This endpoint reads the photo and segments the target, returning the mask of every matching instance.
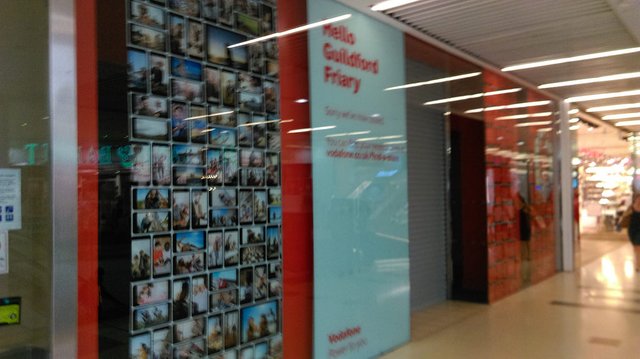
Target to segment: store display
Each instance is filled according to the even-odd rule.
[[[275,2],[251,0],[175,0],[157,1],[129,0],[127,31],[130,149],[127,155],[131,162],[131,223],[130,358],[180,358],[191,357],[234,358],[238,355],[275,358],[282,357],[281,315],[282,291],[281,247],[280,132],[278,116],[278,66],[276,41],[229,49],[230,45],[275,32]]]

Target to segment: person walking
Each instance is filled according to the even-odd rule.
[[[628,231],[629,238],[632,244],[634,249],[635,261],[635,268],[636,272],[640,272],[640,195],[636,195],[632,203]]]

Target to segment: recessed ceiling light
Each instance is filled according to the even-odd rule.
[[[623,119],[636,118],[640,118],[640,112],[635,112],[637,113],[629,113],[621,114],[607,115],[602,117],[603,120],[614,120]]]
[[[535,62],[505,67],[501,71],[513,71],[526,69],[547,66],[565,63],[588,60],[607,57],[614,56],[629,54],[633,53],[640,52],[640,47],[632,47],[634,48],[629,48],[617,50],[602,52],[569,57]]]
[[[603,82],[614,81],[635,78],[640,78],[640,72],[632,72],[630,73],[625,73],[613,75],[591,78],[575,80],[559,82],[544,84],[537,87],[541,89],[563,87],[594,83]]]
[[[475,72],[471,73],[442,78],[427,81],[412,83],[404,85],[397,86],[386,88],[385,91],[395,90],[400,89],[410,88],[429,85],[440,83],[453,81],[472,77],[479,76],[482,72]]]
[[[631,121],[623,121],[615,123],[615,126],[621,127],[624,126],[633,126],[640,125],[640,120],[633,120]]]
[[[624,110],[629,109],[640,108],[640,103],[631,103],[629,104],[622,104],[616,105],[602,106],[589,108],[585,111],[590,112],[604,112],[609,111]]]
[[[636,89],[638,90],[634,90],[618,92],[598,94],[579,96],[568,98],[564,101],[569,103],[578,102],[590,101],[604,99],[631,96],[640,95],[640,89]]]
[[[386,0],[388,1],[383,1],[371,7],[371,10],[376,11],[384,11],[393,8],[398,7],[419,1],[420,0]]]

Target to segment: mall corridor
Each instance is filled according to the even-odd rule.
[[[640,354],[640,275],[634,272],[632,246],[619,239],[617,241],[583,240],[582,252],[592,254],[596,252],[606,253],[598,258],[583,259],[584,266],[574,273],[560,273],[549,279],[490,306],[453,302],[442,304],[421,313],[414,314],[412,326],[412,343],[383,357],[387,359],[422,358],[537,358],[637,358]],[[441,329],[434,333],[434,327]]]

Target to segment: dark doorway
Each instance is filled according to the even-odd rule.
[[[486,182],[484,122],[454,115],[450,115],[450,141],[451,145],[450,166],[450,189],[452,226],[451,247],[451,291],[452,299],[479,302],[488,302],[487,227]]]

